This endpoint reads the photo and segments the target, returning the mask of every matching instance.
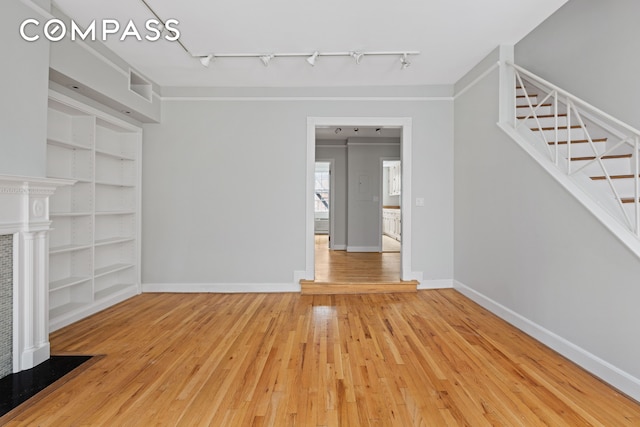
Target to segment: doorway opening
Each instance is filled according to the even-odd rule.
[[[382,191],[381,200],[382,204],[381,215],[382,220],[381,238],[381,252],[386,253],[395,253],[401,251],[402,230],[401,213],[401,161],[398,159],[381,159],[381,177],[382,181],[381,186]]]
[[[315,164],[314,189],[314,233],[322,242],[326,241],[327,248],[332,249],[331,238],[332,226],[332,218],[333,220],[332,209],[334,204],[332,200],[333,193],[332,188],[333,182],[331,175],[333,160],[318,160]]]
[[[398,194],[399,206],[408,207],[400,210],[402,239],[396,241],[399,246],[399,251],[394,251],[397,258],[396,281],[413,281],[411,266],[411,211],[409,202],[411,191],[411,118],[332,118],[307,118],[307,167],[306,262],[305,279],[310,281],[317,280],[316,273],[316,252],[326,247],[329,254],[353,255],[358,257],[349,258],[347,269],[353,272],[354,268],[353,262],[359,257],[387,255],[383,253],[383,196],[381,188],[382,180],[382,159],[400,161],[398,178],[401,183],[402,193]],[[332,132],[356,132],[355,137],[340,150],[355,152],[373,143],[360,140],[364,135],[364,131],[381,133],[385,129],[393,129],[399,136],[399,141],[395,143],[397,152],[378,153],[371,173],[352,167],[350,171],[351,175],[348,182],[342,190],[351,195],[353,204],[349,210],[349,215],[355,214],[357,207],[356,202],[373,206],[374,216],[366,219],[351,220],[352,230],[341,230],[345,225],[338,219],[339,215],[333,212],[332,207],[341,203],[338,199],[332,204],[331,199],[342,197],[340,188],[332,189],[336,182],[338,173],[332,170],[329,181],[328,234],[316,233],[316,202],[320,200],[316,193],[316,162],[323,161],[328,157],[320,154],[316,160],[316,133],[319,130]],[[354,234],[361,231],[365,222],[374,231],[366,240],[355,242]],[[341,160],[335,159],[332,165],[339,170]],[[317,245],[317,238],[324,236],[327,242]],[[340,233],[345,237],[344,241],[337,237]],[[393,144],[382,141],[381,146]],[[327,249],[330,244],[333,251]],[[331,143],[335,149],[336,143]]]

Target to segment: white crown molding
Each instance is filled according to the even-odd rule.
[[[518,313],[508,308],[466,285],[454,280],[454,289],[496,315],[549,347],[598,377],[640,402],[640,379],[635,377],[560,336],[550,331]]]
[[[495,63],[482,73],[476,78],[459,91],[453,95],[453,99],[455,100],[473,87],[481,81],[499,67],[499,62],[495,62]]]
[[[286,102],[291,101],[351,101],[380,102],[384,101],[395,102],[421,102],[444,101],[453,101],[455,97],[351,97],[347,96],[343,97],[316,97],[303,96],[297,97],[293,96],[283,97],[275,97],[271,96],[259,97],[231,97],[225,96],[217,97],[213,96],[203,97],[182,96],[170,97],[164,96],[159,98],[163,101],[171,102],[192,101],[217,101],[221,102],[232,101],[242,101],[247,102],[270,101]]]

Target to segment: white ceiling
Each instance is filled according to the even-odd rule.
[[[146,0],[162,19],[178,19],[182,43],[194,54],[305,52],[386,51],[421,51],[420,55],[410,57],[411,66],[402,71],[398,57],[364,57],[358,66],[351,57],[320,57],[313,68],[301,58],[275,58],[267,68],[256,58],[218,58],[206,69],[176,43],[110,39],[106,44],[131,65],[161,86],[278,87],[374,86],[453,84],[499,44],[514,44],[568,0],[334,0],[244,0],[222,1],[190,0]],[[144,22],[153,17],[140,0],[53,0],[57,7],[81,25],[106,18],[118,19],[123,24],[133,18],[140,29],[144,29]]]

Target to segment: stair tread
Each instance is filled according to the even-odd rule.
[[[551,127],[533,128],[529,128],[533,131],[540,131],[540,130],[544,131],[548,131],[555,130],[555,127],[553,126]],[[569,128],[566,126],[558,126],[557,130],[566,130]],[[572,124],[571,129],[578,129],[582,127],[579,125],[573,125]]]
[[[516,98],[526,98],[527,96],[530,97],[536,97],[539,95],[535,94],[528,94],[526,95],[517,95]]]
[[[591,142],[606,142],[608,138],[592,138]],[[579,140],[572,140],[571,142],[572,144],[577,143],[587,143],[590,141],[587,139],[583,139]],[[566,141],[557,141],[558,145],[564,145],[568,143],[568,141],[564,140]],[[552,141],[547,143],[550,145],[554,145],[556,143]]]
[[[635,198],[633,197],[628,197],[626,198],[622,198],[620,199],[622,203],[627,204],[631,203],[635,203]]]
[[[534,105],[534,107],[549,107],[553,105],[550,103],[546,103],[544,104],[538,105]],[[529,108],[529,105],[516,105],[516,108]]]
[[[602,159],[614,159],[627,158],[631,158],[633,154],[624,154],[620,155],[612,155],[602,156]],[[573,161],[592,160],[596,159],[596,156],[588,156],[586,157],[576,157],[570,159]]]
[[[631,174],[627,174],[625,175],[610,175],[609,177],[612,179],[633,179],[635,175]],[[591,176],[590,178],[593,180],[605,180],[606,178],[606,176]]]
[[[555,115],[553,114],[549,114],[547,115],[537,115],[537,118],[551,118],[555,117]],[[516,118],[522,120],[527,118],[527,117],[528,116],[519,116]],[[565,113],[563,114],[558,114],[557,116],[560,117],[565,117],[568,115]],[[528,118],[532,118],[534,117],[530,116]]]

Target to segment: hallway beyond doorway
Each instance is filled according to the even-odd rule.
[[[392,292],[416,292],[418,281],[400,281],[400,252],[380,253],[376,252],[360,253],[328,250],[328,236],[324,235],[315,235],[315,280],[301,280],[303,294],[387,293]]]

